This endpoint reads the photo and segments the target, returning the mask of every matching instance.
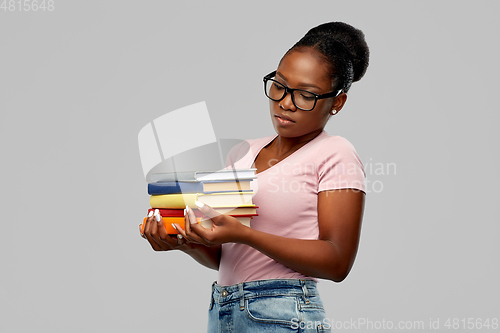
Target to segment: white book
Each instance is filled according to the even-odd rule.
[[[149,179],[148,181],[149,183],[160,182],[166,182],[185,181],[198,182],[195,177],[195,175],[196,171],[187,171],[185,172],[179,172],[157,173],[153,173],[149,175]]]
[[[223,180],[251,179],[256,179],[256,173],[255,175],[256,169],[254,168],[249,169],[226,169],[215,171],[196,171],[195,176],[196,180],[200,181]]]
[[[234,180],[247,180],[256,178],[256,168],[251,168],[249,169],[226,169],[214,171],[194,171],[180,172],[158,173],[154,173],[150,175],[149,182],[153,183],[154,182],[181,181],[191,181],[195,182],[202,181]]]

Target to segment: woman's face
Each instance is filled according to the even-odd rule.
[[[294,50],[285,55],[278,67],[275,79],[289,88],[302,89],[318,94],[323,94],[331,92],[333,88],[332,79],[329,78],[328,68],[315,49],[308,48],[303,51],[298,51]],[[287,94],[284,99],[278,102],[270,100],[270,109],[273,125],[277,133],[282,137],[293,138],[301,137],[310,135],[314,137],[322,131],[330,116],[330,112],[335,108],[334,102],[337,98],[328,98],[318,100],[315,107],[312,111],[304,111],[296,108],[292,101],[290,94]]]

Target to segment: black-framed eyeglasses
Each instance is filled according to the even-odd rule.
[[[305,111],[309,111],[313,110],[318,100],[333,97],[337,97],[343,91],[341,90],[319,95],[302,89],[292,89],[275,80],[276,71],[275,71],[263,77],[265,94],[270,99],[278,102],[282,100],[286,97],[287,93],[291,94],[293,104],[299,109]]]

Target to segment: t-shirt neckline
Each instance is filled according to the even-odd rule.
[[[323,129],[323,131],[310,141],[308,142],[304,145],[291,154],[286,157],[277,163],[262,171],[255,174],[259,175],[275,167],[292,156],[317,139],[321,136],[323,136],[325,132],[326,133]],[[251,165],[251,167],[254,167],[254,164],[257,157],[263,148],[265,147],[277,138],[278,134],[275,134],[271,139],[267,141],[262,145],[259,148],[256,153],[253,157]]]

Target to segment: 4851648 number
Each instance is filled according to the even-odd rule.
[[[0,6],[0,10],[7,12],[13,12],[17,11],[22,12],[53,11],[55,10],[55,0],[3,0]]]

